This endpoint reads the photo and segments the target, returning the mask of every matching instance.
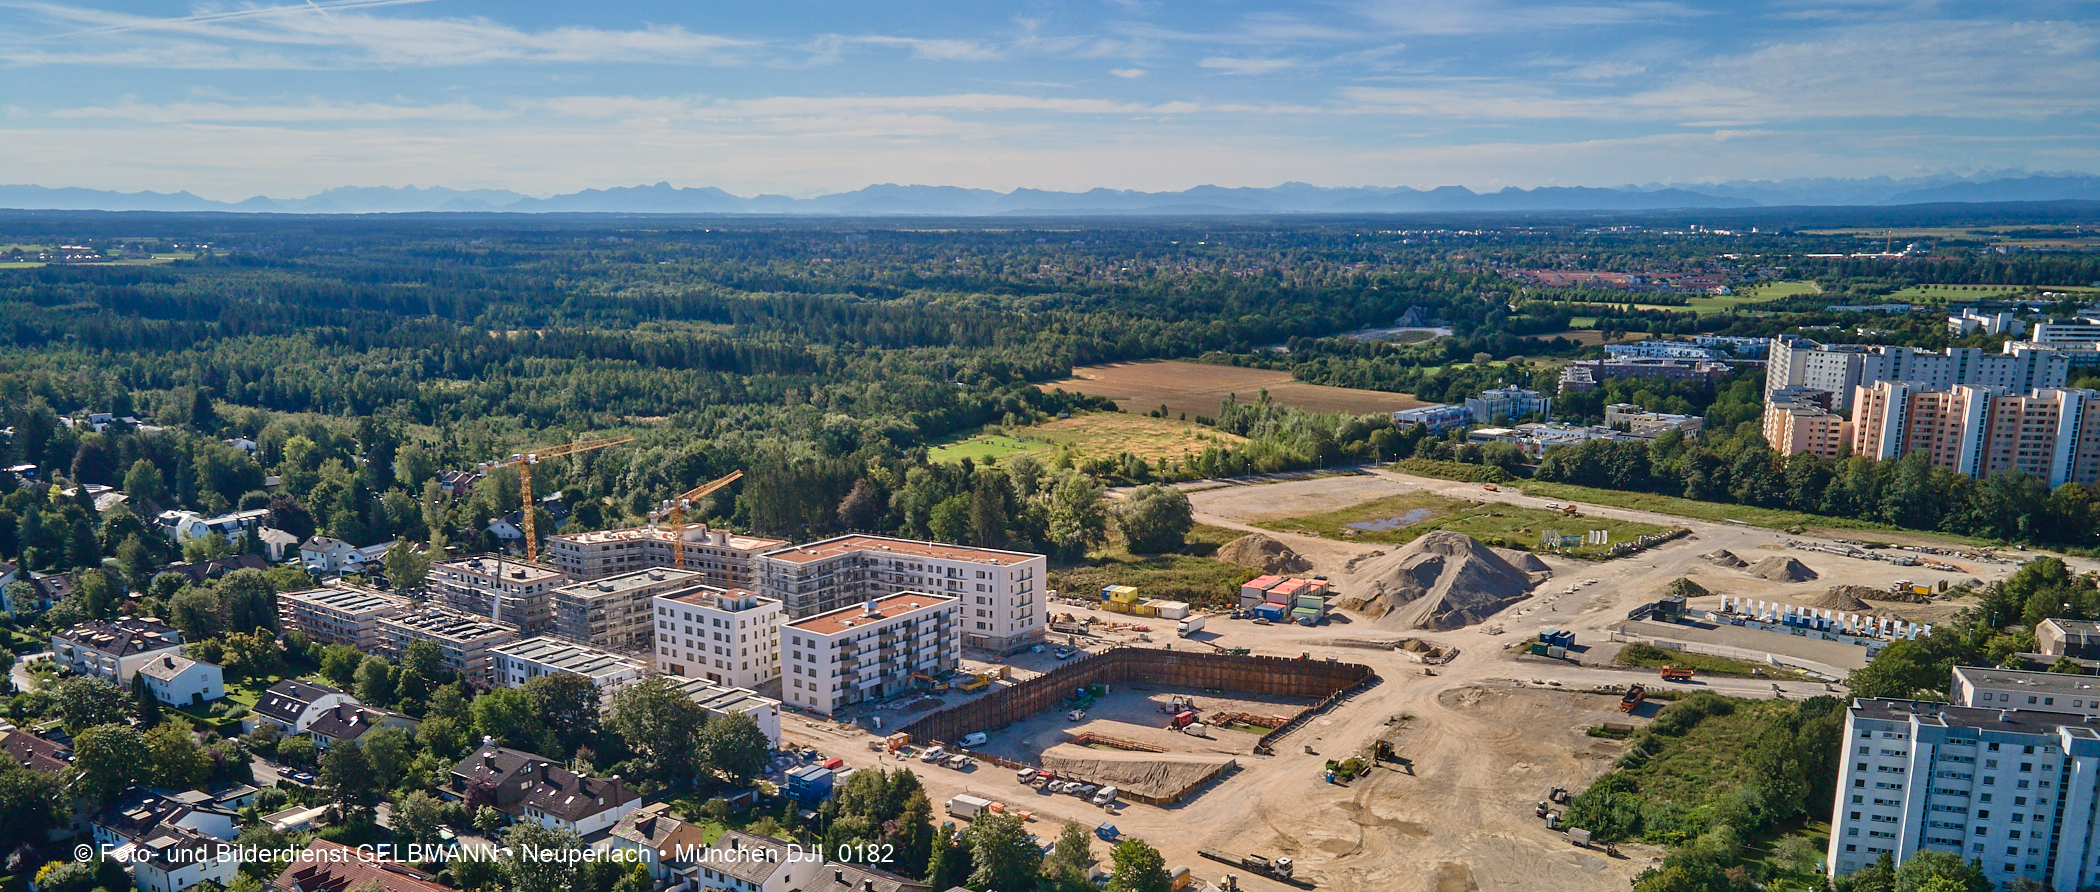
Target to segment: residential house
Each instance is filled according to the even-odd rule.
[[[176,574],[192,585],[202,585],[234,571],[248,569],[264,570],[270,568],[270,563],[263,556],[242,552],[223,559],[170,565],[155,575]]]
[[[240,863],[238,847],[223,845],[221,841],[179,826],[161,828],[111,850],[109,857],[126,865],[139,892],[180,892],[207,882],[215,884],[215,888],[224,888],[234,880]]]
[[[452,789],[471,811],[488,805],[510,816],[513,821],[530,821],[552,829],[567,829],[586,836],[610,827],[640,806],[640,796],[622,783],[620,777],[594,778],[566,769],[541,756],[486,743],[452,768]]]
[[[179,632],[158,618],[146,617],[125,617],[109,621],[89,621],[51,636],[52,660],[58,667],[82,675],[103,678],[126,687],[140,668],[164,655],[180,655],[181,641]]]
[[[92,837],[98,845],[108,847],[139,840],[161,829],[176,827],[196,832],[217,840],[230,841],[236,838],[240,830],[238,810],[221,806],[207,794],[184,795],[141,786],[132,786],[94,814],[89,823]]]
[[[617,849],[625,849],[635,853],[632,857],[647,868],[652,878],[662,883],[688,874],[699,865],[694,854],[706,848],[704,825],[690,823],[678,817],[669,802],[657,802],[639,808],[622,818],[608,833],[608,846]]]
[[[223,671],[219,666],[185,657],[178,654],[164,654],[140,668],[138,672],[146,677],[148,689],[162,702],[175,707],[197,706],[223,698],[225,694]]]
[[[448,888],[435,882],[431,875],[411,869],[400,861],[380,858],[375,850],[353,847],[317,838],[311,841],[271,882],[271,888],[280,892],[362,892],[367,889],[382,892],[452,892]]]
[[[256,719],[275,725],[283,735],[305,734],[314,721],[338,705],[358,703],[349,693],[327,686],[289,678],[269,687],[259,699],[254,710]]]
[[[324,752],[334,744],[357,740],[373,729],[393,727],[411,731],[419,724],[415,719],[400,713],[371,707],[356,703],[340,703],[318,714],[307,726],[307,733],[314,741],[318,750]]]
[[[163,511],[157,516],[157,520],[167,535],[177,543],[190,539],[204,538],[216,533],[232,541],[259,529],[270,513],[267,509],[252,509],[207,518],[195,512],[184,510]]]
[[[447,494],[456,497],[463,497],[471,493],[478,482],[483,476],[483,472],[468,470],[445,470],[438,472],[436,479]]]
[[[291,533],[271,527],[262,527],[257,531],[256,538],[268,561],[275,563],[283,563],[301,557],[301,540]]]
[[[855,865],[826,862],[815,879],[799,888],[798,892],[932,892],[932,886],[864,865]]]
[[[730,829],[698,853],[692,865],[684,873],[691,888],[711,890],[720,889],[736,892],[808,892],[819,879],[819,872],[827,869],[823,863],[798,847],[775,838]]]
[[[10,727],[0,733],[0,750],[4,750],[8,758],[23,767],[48,774],[68,775],[72,768],[73,754],[69,746],[42,738],[28,732]]]

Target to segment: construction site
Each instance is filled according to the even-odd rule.
[[[1444,535],[1392,546],[1256,528],[1262,518],[1324,511],[1416,489],[1542,508],[1542,498],[1383,471],[1251,485],[1198,484],[1191,496],[1199,522],[1260,536],[1233,550],[1255,570],[1327,576],[1329,615],[1316,626],[1210,612],[1196,629],[1067,597],[1050,644],[1081,654],[1021,653],[1003,659],[1015,679],[908,725],[914,740],[955,741],[983,732],[968,748],[983,761],[967,772],[933,768],[868,749],[869,732],[832,722],[784,722],[783,735],[861,767],[911,765],[936,803],[967,794],[1025,815],[1031,832],[1050,839],[1066,819],[1146,839],[1204,888],[1349,890],[1618,892],[1665,853],[1640,842],[1594,849],[1545,824],[1536,807],[1560,791],[1579,792],[1621,756],[1625,743],[1591,729],[1644,725],[1670,692],[1709,691],[1734,697],[1806,699],[1843,690],[1799,671],[1737,676],[1627,668],[1614,659],[1628,640],[1674,636],[1683,647],[1731,648],[1750,656],[1828,665],[1839,676],[1867,659],[1868,647],[1704,619],[1744,599],[1812,608],[1931,624],[1974,601],[1963,592],[2011,573],[2016,564],[1993,555],[1924,553],[1938,544],[1845,545],[1861,533],[1811,530],[1799,534],[1584,504],[1580,513],[1689,528],[1690,534],[1608,562],[1529,554]],[[1107,806],[1017,780],[1025,767],[1131,790]],[[1652,609],[1674,591],[1697,622],[1659,621]],[[1284,879],[1244,867],[1288,858],[1294,872]],[[1186,711],[1201,737],[1167,727]],[[1106,864],[1109,842],[1095,841],[1095,857]]]

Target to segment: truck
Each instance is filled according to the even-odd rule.
[[[1202,847],[1198,853],[1206,858],[1238,867],[1262,876],[1299,886],[1307,885],[1293,879],[1293,862],[1288,858],[1270,859],[1260,855],[1252,854],[1241,856],[1231,855],[1216,849]]]
[[[1632,713],[1645,698],[1646,693],[1643,685],[1633,683],[1622,696],[1619,707],[1622,713]]]
[[[1204,628],[1205,617],[1200,615],[1194,615],[1181,620],[1178,625],[1177,632],[1178,637],[1186,638]]]
[[[956,796],[946,801],[945,807],[949,815],[966,820],[972,819],[980,812],[992,806],[992,801],[983,798],[965,794]]]
[[[1193,711],[1183,711],[1173,716],[1170,720],[1168,727],[1173,730],[1183,730],[1195,722],[1197,718],[1197,713]]]
[[[1686,667],[1665,666],[1660,671],[1660,677],[1667,681],[1691,681],[1696,674],[1693,669]]]

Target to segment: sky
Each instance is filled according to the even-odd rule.
[[[994,188],[1177,190],[1204,184],[1498,188],[2018,171],[2100,171],[2100,1],[1916,2],[1909,0],[1794,0],[1764,4],[1620,0],[1366,0],[1182,3],[1147,0],[919,0],[907,3],[354,0],[226,3],[0,0],[0,182],[195,193],[208,198],[297,197],[340,185],[502,188],[538,195],[652,182],[804,196],[890,182]]]

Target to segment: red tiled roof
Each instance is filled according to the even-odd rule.
[[[452,892],[445,887],[429,880],[428,875],[391,862],[382,861],[362,850],[321,839],[314,839],[285,870],[272,881],[273,888],[287,892],[350,892],[375,883],[387,892]]]

